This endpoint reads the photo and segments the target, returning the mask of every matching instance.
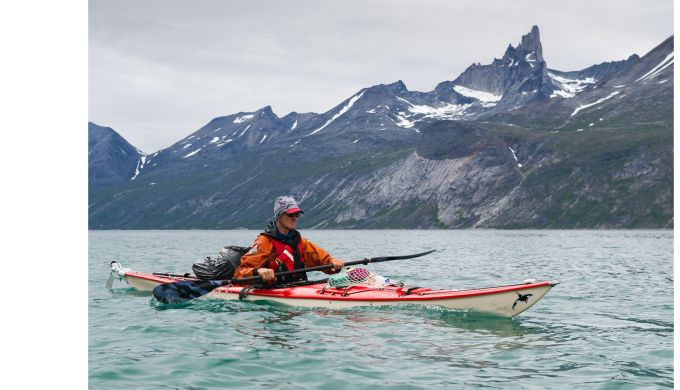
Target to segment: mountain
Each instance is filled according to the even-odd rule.
[[[453,81],[439,84],[435,90],[441,92],[452,89],[464,94],[467,90],[482,91],[494,97],[486,99],[488,103],[492,102],[496,104],[484,106],[494,109],[490,111],[501,111],[536,100],[544,99],[550,95],[554,88],[546,75],[547,66],[542,54],[542,47],[537,26],[533,26],[529,34],[523,36],[520,44],[516,47],[509,45],[502,59],[496,59],[489,65],[474,64],[469,67],[457,78]]]
[[[622,63],[606,63],[598,66],[613,68],[617,71],[596,78],[590,77],[575,80],[587,80],[589,86],[573,93],[554,94],[551,99],[527,106],[489,116],[488,120],[514,124],[528,128],[541,129],[550,128],[555,131],[584,129],[604,125],[631,129],[652,126],[672,127],[674,46],[672,36],[641,58],[634,56]],[[591,66],[580,73],[591,72],[594,76],[599,72]]]
[[[130,144],[114,130],[108,127],[102,127],[90,122],[88,125],[88,162],[89,170],[88,174],[89,186],[93,188],[118,184],[133,180],[143,167],[145,158],[145,154],[134,147]]]
[[[278,194],[294,194],[306,210],[303,227],[336,228],[438,228],[461,227],[509,228],[587,228],[672,227],[673,95],[673,36],[641,58],[635,55],[621,61],[607,62],[576,71],[562,71],[549,68],[543,54],[538,27],[534,26],[516,46],[508,46],[503,56],[487,65],[473,64],[455,79],[442,82],[431,92],[410,91],[402,81],[363,88],[325,113],[291,113],[279,118],[270,107],[218,117],[170,147],[147,156],[138,151],[135,173],[111,186],[90,185],[90,228],[261,228],[271,216],[271,203]],[[93,153],[111,153],[115,145]]]

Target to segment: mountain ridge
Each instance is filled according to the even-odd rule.
[[[544,58],[537,25],[514,47],[510,44],[503,57],[487,65],[472,64],[458,78],[438,84],[431,92],[410,91],[401,80],[361,89],[323,114],[291,112],[279,118],[270,107],[214,118],[198,130],[169,147],[144,157],[136,180],[103,186],[90,185],[90,228],[215,228],[260,227],[269,217],[269,202],[283,191],[297,196],[312,213],[304,215],[310,226],[322,228],[405,227],[629,227],[672,226],[672,187],[669,191],[665,176],[672,173],[672,90],[673,36],[667,39],[644,56],[630,55],[626,60],[606,62],[566,73],[548,68]],[[618,219],[613,217],[622,207],[589,218],[567,200],[546,195],[540,200],[527,191],[580,192],[570,187],[586,185],[597,199],[613,202],[602,187],[624,180],[655,193],[653,219],[632,212]],[[611,138],[621,150],[604,171],[583,165],[574,155],[598,165]],[[591,176],[579,180],[557,173],[558,181],[545,176],[549,169],[565,172],[564,160]],[[670,139],[670,169],[667,147],[656,140]],[[638,201],[616,190],[630,205]],[[602,146],[602,150],[583,144],[584,140]],[[510,206],[523,212],[512,217]],[[638,175],[646,170],[653,180]],[[645,145],[635,148],[636,139]],[[423,194],[418,186],[431,190]],[[285,161],[284,167],[272,162]]]

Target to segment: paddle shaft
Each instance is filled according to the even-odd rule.
[[[373,263],[413,258],[423,256],[434,252],[435,250],[424,252],[418,254],[403,256],[389,256],[383,257],[367,258],[360,260],[348,262],[343,265],[347,266],[356,265],[360,264],[365,265]],[[333,268],[333,264],[328,264],[312,267],[275,273],[275,276],[283,276],[302,273],[304,272],[319,271]],[[256,281],[261,279],[261,276],[254,276],[245,278],[230,280],[224,280],[222,285],[233,284],[240,284],[246,282]]]

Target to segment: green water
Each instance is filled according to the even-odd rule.
[[[343,310],[307,309],[245,302],[199,301],[177,308],[158,304],[149,293],[136,292],[117,281],[112,290],[104,288],[111,259],[135,270],[149,272],[167,271],[188,272],[194,259],[215,254],[222,245],[250,245],[257,231],[93,231],[89,233],[89,386],[94,389],[209,389],[213,388],[324,389],[534,388],[650,388],[673,387],[673,231],[302,231],[303,235],[345,260],[384,255],[408,254],[435,248],[439,251],[424,258],[371,265],[371,271],[418,286],[461,289],[516,283],[528,278],[561,281],[541,302],[513,320],[425,307],[365,308]]]

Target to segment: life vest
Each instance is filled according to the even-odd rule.
[[[276,272],[292,271],[296,269],[300,269],[305,268],[305,261],[302,243],[301,239],[295,247],[294,247],[267,234],[275,249],[275,255],[272,261],[269,262],[268,267]],[[305,272],[298,274],[281,276],[277,277],[277,282],[287,282],[295,280],[308,280]]]

